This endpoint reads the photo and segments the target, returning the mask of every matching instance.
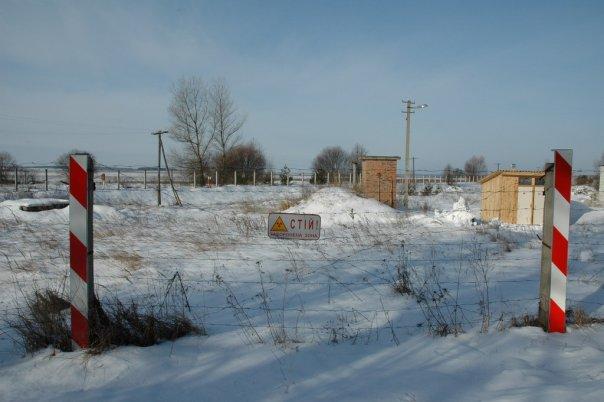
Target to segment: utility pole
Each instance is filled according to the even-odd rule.
[[[409,99],[407,100],[403,100],[403,105],[405,105],[406,109],[404,112],[406,117],[405,151],[405,187],[403,202],[403,204],[406,208],[408,205],[409,191],[410,173],[410,151],[411,123],[411,115],[415,109],[422,109],[428,107],[428,104],[422,104],[418,106],[415,106],[415,102]]]
[[[157,178],[158,182],[157,187],[157,205],[161,207],[161,167],[162,145],[162,134],[166,134],[169,132],[165,130],[160,130],[153,133],[151,134],[153,135],[157,135],[158,137],[158,163]]]
[[[415,160],[418,158],[416,157],[412,157],[412,180],[414,188],[415,188],[416,181],[415,170]]]

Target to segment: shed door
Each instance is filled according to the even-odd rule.
[[[518,186],[518,202],[517,217],[516,224],[531,224],[533,217],[533,190],[532,186]]]

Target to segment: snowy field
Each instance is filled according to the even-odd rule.
[[[207,336],[192,336],[146,348],[120,347],[93,357],[81,351],[66,353],[49,349],[26,355],[5,323],[0,323],[0,400],[308,400],[392,400],[396,401],[483,400],[599,400],[604,386],[604,327],[569,327],[567,334],[547,334],[535,327],[509,328],[510,319],[537,312],[541,245],[541,226],[480,223],[480,187],[469,183],[429,196],[414,196],[407,212],[356,196],[347,189],[303,186],[231,186],[209,189],[183,189],[179,194],[185,206],[176,207],[168,189],[162,194],[167,206],[157,207],[153,189],[102,190],[95,192],[95,286],[101,301],[115,296],[153,306],[164,302],[165,287],[179,273],[194,322],[207,330]],[[68,208],[41,212],[23,212],[19,207],[48,198],[66,199],[64,188],[17,195],[3,192],[0,210],[0,318],[10,319],[27,294],[38,288],[64,289],[68,280]],[[593,189],[578,187],[573,191],[569,262],[568,309],[578,307],[595,316],[604,317],[604,209],[595,205]],[[275,240],[267,238],[267,212],[280,210],[319,214],[323,222],[320,241]],[[396,292],[409,283],[413,292]],[[443,329],[451,334],[445,337],[435,334]]]

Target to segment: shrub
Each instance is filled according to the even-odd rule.
[[[542,325],[539,323],[538,316],[526,314],[520,317],[513,316],[510,320],[509,327],[526,327],[530,326],[535,327],[539,327]]]
[[[93,321],[93,336],[91,342],[91,352],[95,354],[115,346],[128,345],[133,345],[142,347],[155,345],[165,340],[172,340],[192,334],[200,334],[205,335],[205,331],[193,324],[189,318],[183,313],[168,311],[162,308],[152,307],[141,308],[136,302],[132,301],[127,305],[116,299],[104,306],[97,302],[94,310]]]
[[[579,327],[588,326],[595,324],[600,324],[604,323],[604,319],[596,317],[591,316],[585,311],[581,307],[576,307],[571,309],[567,310],[566,314],[568,324],[573,324]]]
[[[150,346],[166,340],[173,340],[191,334],[205,334],[204,329],[197,326],[185,315],[184,310],[171,309],[164,306],[142,306],[133,301],[126,305],[116,298],[102,305],[96,298],[91,310],[91,342],[90,353],[97,354],[111,347],[125,345]],[[49,346],[64,351],[72,351],[69,321],[69,311],[70,303],[56,291],[47,289],[43,291],[35,291],[33,295],[27,298],[25,308],[19,311],[15,319],[7,321],[9,326],[16,331],[26,352],[31,353]],[[171,293],[169,287],[165,294]]]
[[[64,351],[68,351],[72,350],[70,338],[70,328],[68,324],[68,314],[65,310],[69,308],[70,304],[56,292],[49,289],[42,291],[37,290],[31,295],[26,298],[24,309],[19,309],[15,319],[7,321],[9,326],[16,331],[21,340],[21,345],[27,353],[31,353],[49,346]]]
[[[426,184],[421,192],[421,195],[424,196],[429,196],[431,195],[433,191],[433,187],[430,183]]]

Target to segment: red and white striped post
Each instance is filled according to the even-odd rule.
[[[94,189],[93,172],[93,163],[89,154],[72,154],[69,161],[69,180],[70,202],[69,206],[70,276],[71,329],[73,347],[86,348],[90,346],[90,329],[89,320],[94,298],[93,285],[93,193]]]
[[[572,172],[572,149],[555,149],[554,153],[553,178],[548,179],[546,171],[546,193],[544,217],[540,309],[540,318],[547,332],[566,332],[566,289],[568,269],[568,258],[571,194]]]

